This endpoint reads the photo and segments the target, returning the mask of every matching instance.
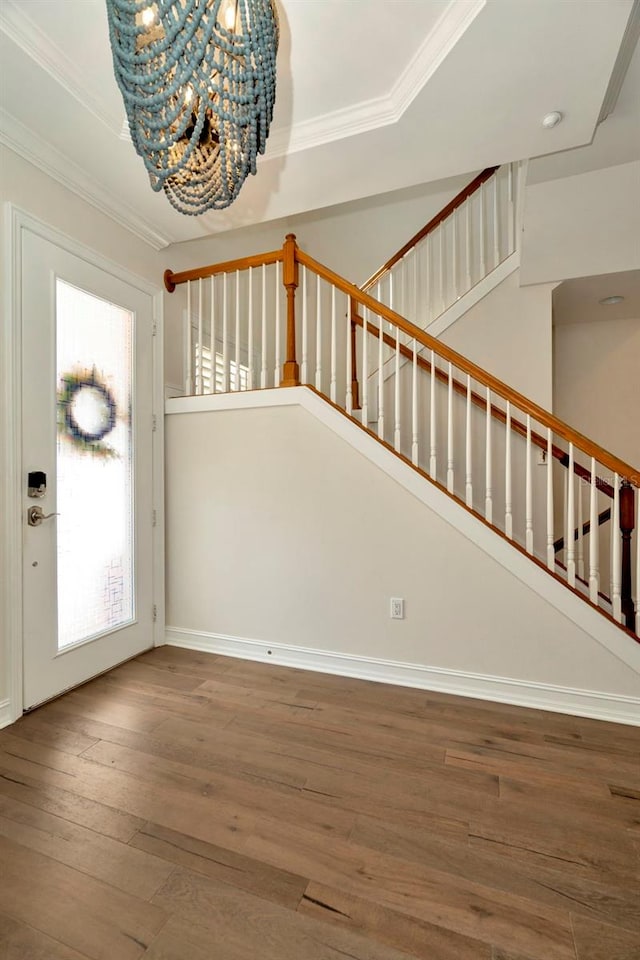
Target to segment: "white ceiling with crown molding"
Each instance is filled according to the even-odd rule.
[[[390,0],[279,0],[281,33],[276,111],[266,153],[233,207],[196,218],[180,216],[162,195],[152,192],[144,167],[127,137],[123,103],[113,76],[104,0],[2,0],[0,7],[0,140],[156,247],[440,179],[497,163],[564,150],[591,142],[633,0]],[[542,129],[541,118],[551,110],[561,110],[564,121],[551,131]]]

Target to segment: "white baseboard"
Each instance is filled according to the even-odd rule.
[[[166,629],[166,641],[168,645],[259,662],[269,662],[288,667],[440,692],[566,714],[640,726],[640,698],[612,694],[440,668],[282,644],[271,644],[263,641],[171,627]]]
[[[0,701],[0,729],[10,725],[15,721],[12,708],[11,703],[8,699]]]

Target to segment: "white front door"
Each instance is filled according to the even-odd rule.
[[[23,230],[21,291],[23,382],[22,399],[24,702],[25,710],[77,685],[153,645],[152,479],[153,367],[153,300],[147,293],[28,230]]]

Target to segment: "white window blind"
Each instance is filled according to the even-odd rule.
[[[196,383],[201,384],[202,394],[223,392],[224,385],[224,365],[223,354],[216,350],[215,357],[215,390],[212,384],[212,359],[210,347],[203,346],[201,350],[196,348],[195,368],[196,376]],[[226,390],[230,391],[235,388],[236,380],[236,361],[229,359],[228,363]],[[248,384],[248,367],[240,362],[238,370],[238,390],[247,390]]]

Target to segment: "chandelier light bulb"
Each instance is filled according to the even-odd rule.
[[[145,27],[149,27],[153,24],[155,17],[155,13],[154,8],[150,6],[145,8],[142,12],[141,17],[142,22]]]
[[[228,2],[224,15],[224,25],[226,29],[230,31],[234,29],[236,18],[236,13],[235,2]]]

